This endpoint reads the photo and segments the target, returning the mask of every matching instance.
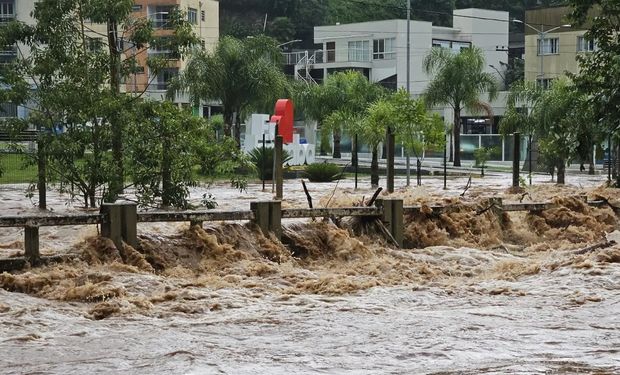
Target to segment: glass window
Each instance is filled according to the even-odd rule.
[[[348,60],[350,61],[365,62],[370,61],[369,41],[353,41],[348,43]]]
[[[545,90],[550,88],[553,83],[553,79],[549,78],[539,79],[541,78],[537,79],[537,84],[543,88]]]
[[[335,42],[327,42],[326,45],[327,61],[325,62],[335,62],[336,53],[335,48]]]
[[[179,70],[178,68],[166,68],[161,70],[157,76],[157,89],[160,90],[166,90],[168,87],[168,85],[172,79],[178,76]]]
[[[196,24],[198,23],[197,14],[198,16],[197,9],[193,8],[192,8],[188,8],[187,14],[188,22],[192,24]]]
[[[377,39],[373,40],[373,59],[395,59],[395,38],[389,38],[387,39]]]
[[[174,6],[157,6],[153,15],[152,14],[153,27],[158,28],[169,29],[174,27],[170,24],[171,19],[171,14],[174,10]]]
[[[132,6],[132,11],[134,12],[138,12],[142,10],[142,5],[138,4]]]
[[[14,6],[13,2],[0,2],[0,22],[7,22],[13,19],[14,17]]]
[[[463,49],[470,48],[471,46],[471,42],[467,42],[455,41],[447,40],[433,39],[432,43],[432,47],[436,47],[441,48],[450,49],[455,52],[460,53]]]
[[[588,39],[583,36],[578,36],[577,39],[577,51],[580,52],[593,52],[597,50],[598,48],[596,44],[595,40]]]
[[[541,44],[540,38],[537,43],[537,51],[538,55],[559,54],[559,38],[546,38],[542,40],[542,47]]]

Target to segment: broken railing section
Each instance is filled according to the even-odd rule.
[[[374,206],[331,208],[302,208],[282,209],[281,201],[272,201],[252,202],[249,210],[221,211],[186,211],[138,212],[136,204],[132,202],[120,202],[102,205],[100,213],[96,214],[59,215],[50,213],[34,215],[0,216],[0,227],[24,227],[24,257],[4,259],[0,259],[0,272],[23,268],[28,264],[35,265],[65,259],[66,256],[40,257],[39,228],[45,226],[88,225],[100,224],[102,236],[110,238],[119,249],[125,243],[134,247],[138,246],[137,231],[137,222],[188,222],[192,225],[201,225],[205,221],[253,221],[266,236],[271,234],[280,240],[282,232],[282,219],[305,218],[320,218],[363,217],[379,220],[387,239],[396,245],[403,246],[404,234],[404,215],[418,215],[422,210],[422,205],[404,207],[402,199],[383,197],[375,199]],[[554,202],[506,203],[500,198],[491,198],[486,205],[474,204],[470,205],[479,215],[491,210],[501,222],[504,212],[519,211],[541,211],[558,207]],[[440,214],[452,210],[452,205],[424,206],[424,210],[432,210],[433,214]],[[603,200],[588,202],[586,196],[578,196],[581,201],[597,208],[610,204]]]

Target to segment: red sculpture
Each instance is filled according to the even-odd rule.
[[[289,144],[293,142],[294,109],[292,100],[286,99],[279,99],[276,103],[274,111],[275,114],[271,116],[271,122],[277,124],[278,134],[282,136],[284,144]]]

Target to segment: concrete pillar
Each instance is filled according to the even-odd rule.
[[[124,202],[120,203],[121,207],[121,211],[122,218],[121,225],[121,235],[124,241],[129,245],[135,248],[138,246],[137,235],[137,207],[136,203],[132,202]]]
[[[112,240],[118,250],[122,248],[122,210],[120,205],[113,203],[103,203],[100,208],[100,213],[104,215],[104,219],[101,225],[101,235]]]
[[[520,150],[520,133],[517,132],[513,134],[514,140],[513,158],[512,179],[512,187],[517,189],[520,185],[519,184]]]
[[[276,188],[276,199],[282,200],[283,196],[283,171],[282,167],[283,155],[283,138],[281,135],[277,135],[275,140],[274,159],[274,169]]]
[[[381,220],[390,234],[399,246],[403,247],[404,235],[404,218],[403,199],[378,198],[375,205],[383,209]]]
[[[25,258],[31,263],[38,261],[40,257],[39,246],[39,226],[25,226],[25,239],[24,243],[25,251]]]
[[[280,240],[282,232],[281,225],[281,201],[261,201],[259,202],[251,202],[251,209],[254,214],[254,221],[264,234],[268,236],[270,231]]]
[[[395,142],[395,137],[393,132],[389,128],[387,132],[386,147],[387,154],[386,163],[386,178],[387,182],[386,185],[388,193],[394,193],[394,172]]]

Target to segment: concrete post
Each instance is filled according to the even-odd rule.
[[[399,246],[403,247],[404,235],[404,218],[403,199],[378,198],[375,205],[383,209],[381,220],[392,237]]]
[[[135,248],[138,246],[137,235],[137,207],[136,203],[130,202],[120,202],[121,208],[121,213],[122,217],[121,226],[121,235],[124,241],[129,245]]]
[[[26,226],[25,229],[24,248],[25,246],[25,258],[31,263],[38,261],[40,257],[39,246],[39,226]]]
[[[274,159],[275,168],[274,170],[275,174],[276,192],[276,199],[282,200],[283,196],[283,172],[282,168],[283,154],[283,138],[281,135],[277,135],[275,140]]]
[[[519,188],[519,175],[520,153],[520,133],[517,132],[513,134],[514,140],[513,158],[512,179],[512,188]]]
[[[254,223],[262,230],[263,234],[268,235],[269,229],[269,201],[260,201],[258,202],[251,202],[251,209],[254,214]]]
[[[280,240],[282,232],[281,225],[281,201],[261,201],[259,202],[251,202],[251,209],[254,214],[254,221],[264,234],[268,236],[270,231]]]
[[[394,193],[394,176],[395,170],[394,172],[395,142],[395,137],[390,128],[387,132],[386,146],[387,152],[386,165],[387,169],[386,176],[387,181],[386,185],[388,193]]]
[[[269,229],[276,237],[279,241],[282,235],[281,216],[282,218],[281,209],[281,201],[273,201],[269,203]]]
[[[402,247],[404,242],[404,203],[402,199],[392,199],[392,235],[400,247]]]
[[[101,235],[112,240],[118,250],[122,248],[122,209],[120,205],[113,203],[102,203],[100,210],[101,214],[105,215],[104,219],[101,225]]]

